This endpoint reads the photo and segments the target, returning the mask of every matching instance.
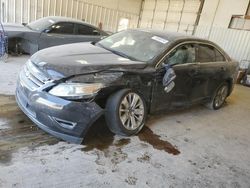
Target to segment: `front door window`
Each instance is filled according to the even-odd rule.
[[[176,65],[190,63],[195,63],[196,61],[196,48],[191,44],[186,44],[188,45],[183,45],[179,47],[171,53],[170,54],[168,58],[166,59],[168,64],[173,65],[171,66]]]

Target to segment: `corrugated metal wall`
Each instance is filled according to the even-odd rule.
[[[1,12],[0,14],[2,22],[9,22],[26,23],[37,19],[42,17],[49,16],[65,16],[80,19],[90,23],[94,25],[98,26],[99,22],[102,22],[104,31],[105,30],[114,32],[117,31],[118,25],[120,18],[125,18],[129,19],[129,28],[136,28],[138,23],[139,12],[138,10],[138,14],[109,8],[99,5],[87,2],[80,0],[0,0],[0,8]]]
[[[208,39],[216,43],[222,47],[231,57],[239,61],[246,60],[250,61],[250,31],[239,30],[222,28],[211,28],[203,26],[198,26],[196,29],[195,36]]]
[[[144,2],[141,19],[140,22],[140,27],[145,28],[152,28],[166,30],[175,31],[185,33],[192,33],[193,31],[197,16],[200,7],[201,1],[199,0],[145,0]]]
[[[0,11],[1,20],[5,22],[16,22],[18,23],[29,22],[45,16],[52,16],[54,15],[71,17],[84,20],[94,25],[98,25],[99,21],[103,23],[103,29],[109,31],[117,32],[118,24],[120,18],[127,18],[130,20],[129,24],[129,28],[136,28],[138,23],[139,13],[137,14],[135,10],[130,12],[118,10],[119,9],[104,7],[103,5],[107,2],[103,1],[99,5],[81,0],[0,0]],[[139,23],[139,27],[146,28],[151,28],[168,30],[182,32],[189,34],[192,34],[197,16],[200,6],[200,0],[145,0],[142,6],[141,14],[141,18]],[[202,26],[198,26],[195,31],[195,35],[200,37],[207,38],[217,43],[228,52],[230,56],[240,61],[243,60],[250,60],[250,31],[245,31],[220,28],[216,28],[210,29],[210,27]],[[127,6],[131,6],[134,1],[130,1]],[[112,4],[112,0],[107,1],[110,3],[108,6]],[[137,5],[141,2],[137,0]]]

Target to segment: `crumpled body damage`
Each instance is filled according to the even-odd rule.
[[[57,97],[51,95],[46,92],[38,91],[30,91],[26,86],[27,83],[23,83],[23,80],[18,82],[16,93],[16,99],[19,106],[26,115],[39,127],[45,131],[57,137],[67,141],[77,143],[81,143],[91,124],[103,114],[103,109],[94,102],[82,102],[70,101]]]
[[[83,102],[71,101],[67,100],[51,95],[43,90],[51,86],[52,83],[45,84],[42,88],[32,91],[30,88],[30,80],[25,76],[23,69],[20,75],[18,82],[16,92],[16,99],[19,106],[26,115],[39,127],[45,131],[57,137],[67,141],[77,143],[81,143],[87,131],[91,124],[103,114],[103,109],[98,105],[94,102]]]

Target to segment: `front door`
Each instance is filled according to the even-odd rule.
[[[163,61],[159,66],[156,76],[155,81],[153,88],[152,101],[152,108],[157,111],[168,109],[184,107],[190,105],[190,97],[192,94],[192,90],[196,88],[196,77],[199,73],[199,63],[196,62],[196,57],[197,49],[195,45],[191,44],[184,44],[175,48]],[[176,75],[174,82],[175,86],[171,91],[167,92],[166,93],[165,88],[162,81],[164,74],[164,64],[169,64],[173,69]]]
[[[38,44],[39,46],[39,50],[49,47],[65,44],[77,42],[77,35],[75,35],[75,25],[74,23],[66,22],[61,22],[53,25],[47,30],[49,31],[43,32],[41,33]]]

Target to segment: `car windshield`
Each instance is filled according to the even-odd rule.
[[[168,42],[166,39],[162,38],[151,33],[137,30],[126,30],[128,31],[123,31],[115,34],[102,40],[95,45],[97,45],[106,49],[116,54],[129,59],[132,60],[136,61],[149,62],[156,57],[161,54],[166,47]]]
[[[27,27],[33,30],[42,32],[43,31],[49,27],[56,22],[53,19],[49,18],[41,18],[26,25]]]

